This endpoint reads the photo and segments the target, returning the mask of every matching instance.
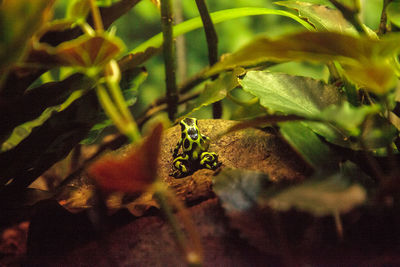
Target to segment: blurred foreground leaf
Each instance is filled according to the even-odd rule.
[[[131,193],[143,193],[155,181],[157,174],[158,155],[160,148],[160,141],[162,130],[162,125],[160,124],[154,128],[152,133],[137,147],[131,147],[130,150],[123,155],[108,154],[92,164],[88,170],[90,177],[95,180],[102,190],[109,192],[117,191]]]
[[[262,202],[276,210],[283,211],[287,211],[291,209],[295,209],[313,214],[315,216],[326,216],[338,213],[342,214],[350,211],[354,208],[362,204],[366,201],[367,195],[366,191],[361,185],[351,182],[358,178],[356,177],[349,177],[344,173],[338,173],[330,175],[319,175],[298,185],[292,186],[277,193],[271,190],[271,197],[266,197]]]
[[[261,194],[265,187],[270,182],[268,175],[259,172],[235,169],[225,169],[213,178],[213,189],[221,201],[223,208],[230,212],[247,210],[255,206],[259,201]]]

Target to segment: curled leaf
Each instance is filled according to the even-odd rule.
[[[53,64],[60,66],[93,67],[104,65],[121,53],[124,48],[123,42],[118,38],[114,36],[111,36],[105,33],[97,33],[93,36],[85,35],[71,41],[64,42],[55,47],[49,45],[44,43],[36,43],[35,47],[35,54],[36,58],[40,58],[42,63]]]

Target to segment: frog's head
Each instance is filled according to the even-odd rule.
[[[181,120],[180,123],[182,131],[188,128],[193,127],[197,127],[197,119],[193,118],[185,118]]]
[[[193,141],[198,139],[199,132],[197,124],[197,119],[193,118],[184,118],[180,123],[181,126],[182,138],[188,137]]]

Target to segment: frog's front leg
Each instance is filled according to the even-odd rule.
[[[190,163],[189,157],[187,154],[183,154],[175,157],[173,161],[173,173],[172,171],[171,175],[178,178],[181,177],[188,175],[192,170],[191,161]]]
[[[180,139],[177,144],[173,152],[173,158],[175,159],[178,155],[179,150],[181,146],[182,142],[183,139]]]
[[[214,152],[204,152],[201,154],[200,161],[200,165],[205,168],[213,170],[217,169],[221,164],[222,163],[218,162],[218,154]]]

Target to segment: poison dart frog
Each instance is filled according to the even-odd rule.
[[[213,170],[217,169],[221,164],[218,160],[218,154],[214,152],[207,152],[210,142],[210,138],[200,133],[197,123],[197,120],[193,118],[185,118],[180,121],[181,131],[181,137],[173,152],[173,170],[171,174],[173,176],[179,178],[190,174],[196,170],[201,168],[205,168]],[[181,147],[183,152],[179,155],[178,153]]]

